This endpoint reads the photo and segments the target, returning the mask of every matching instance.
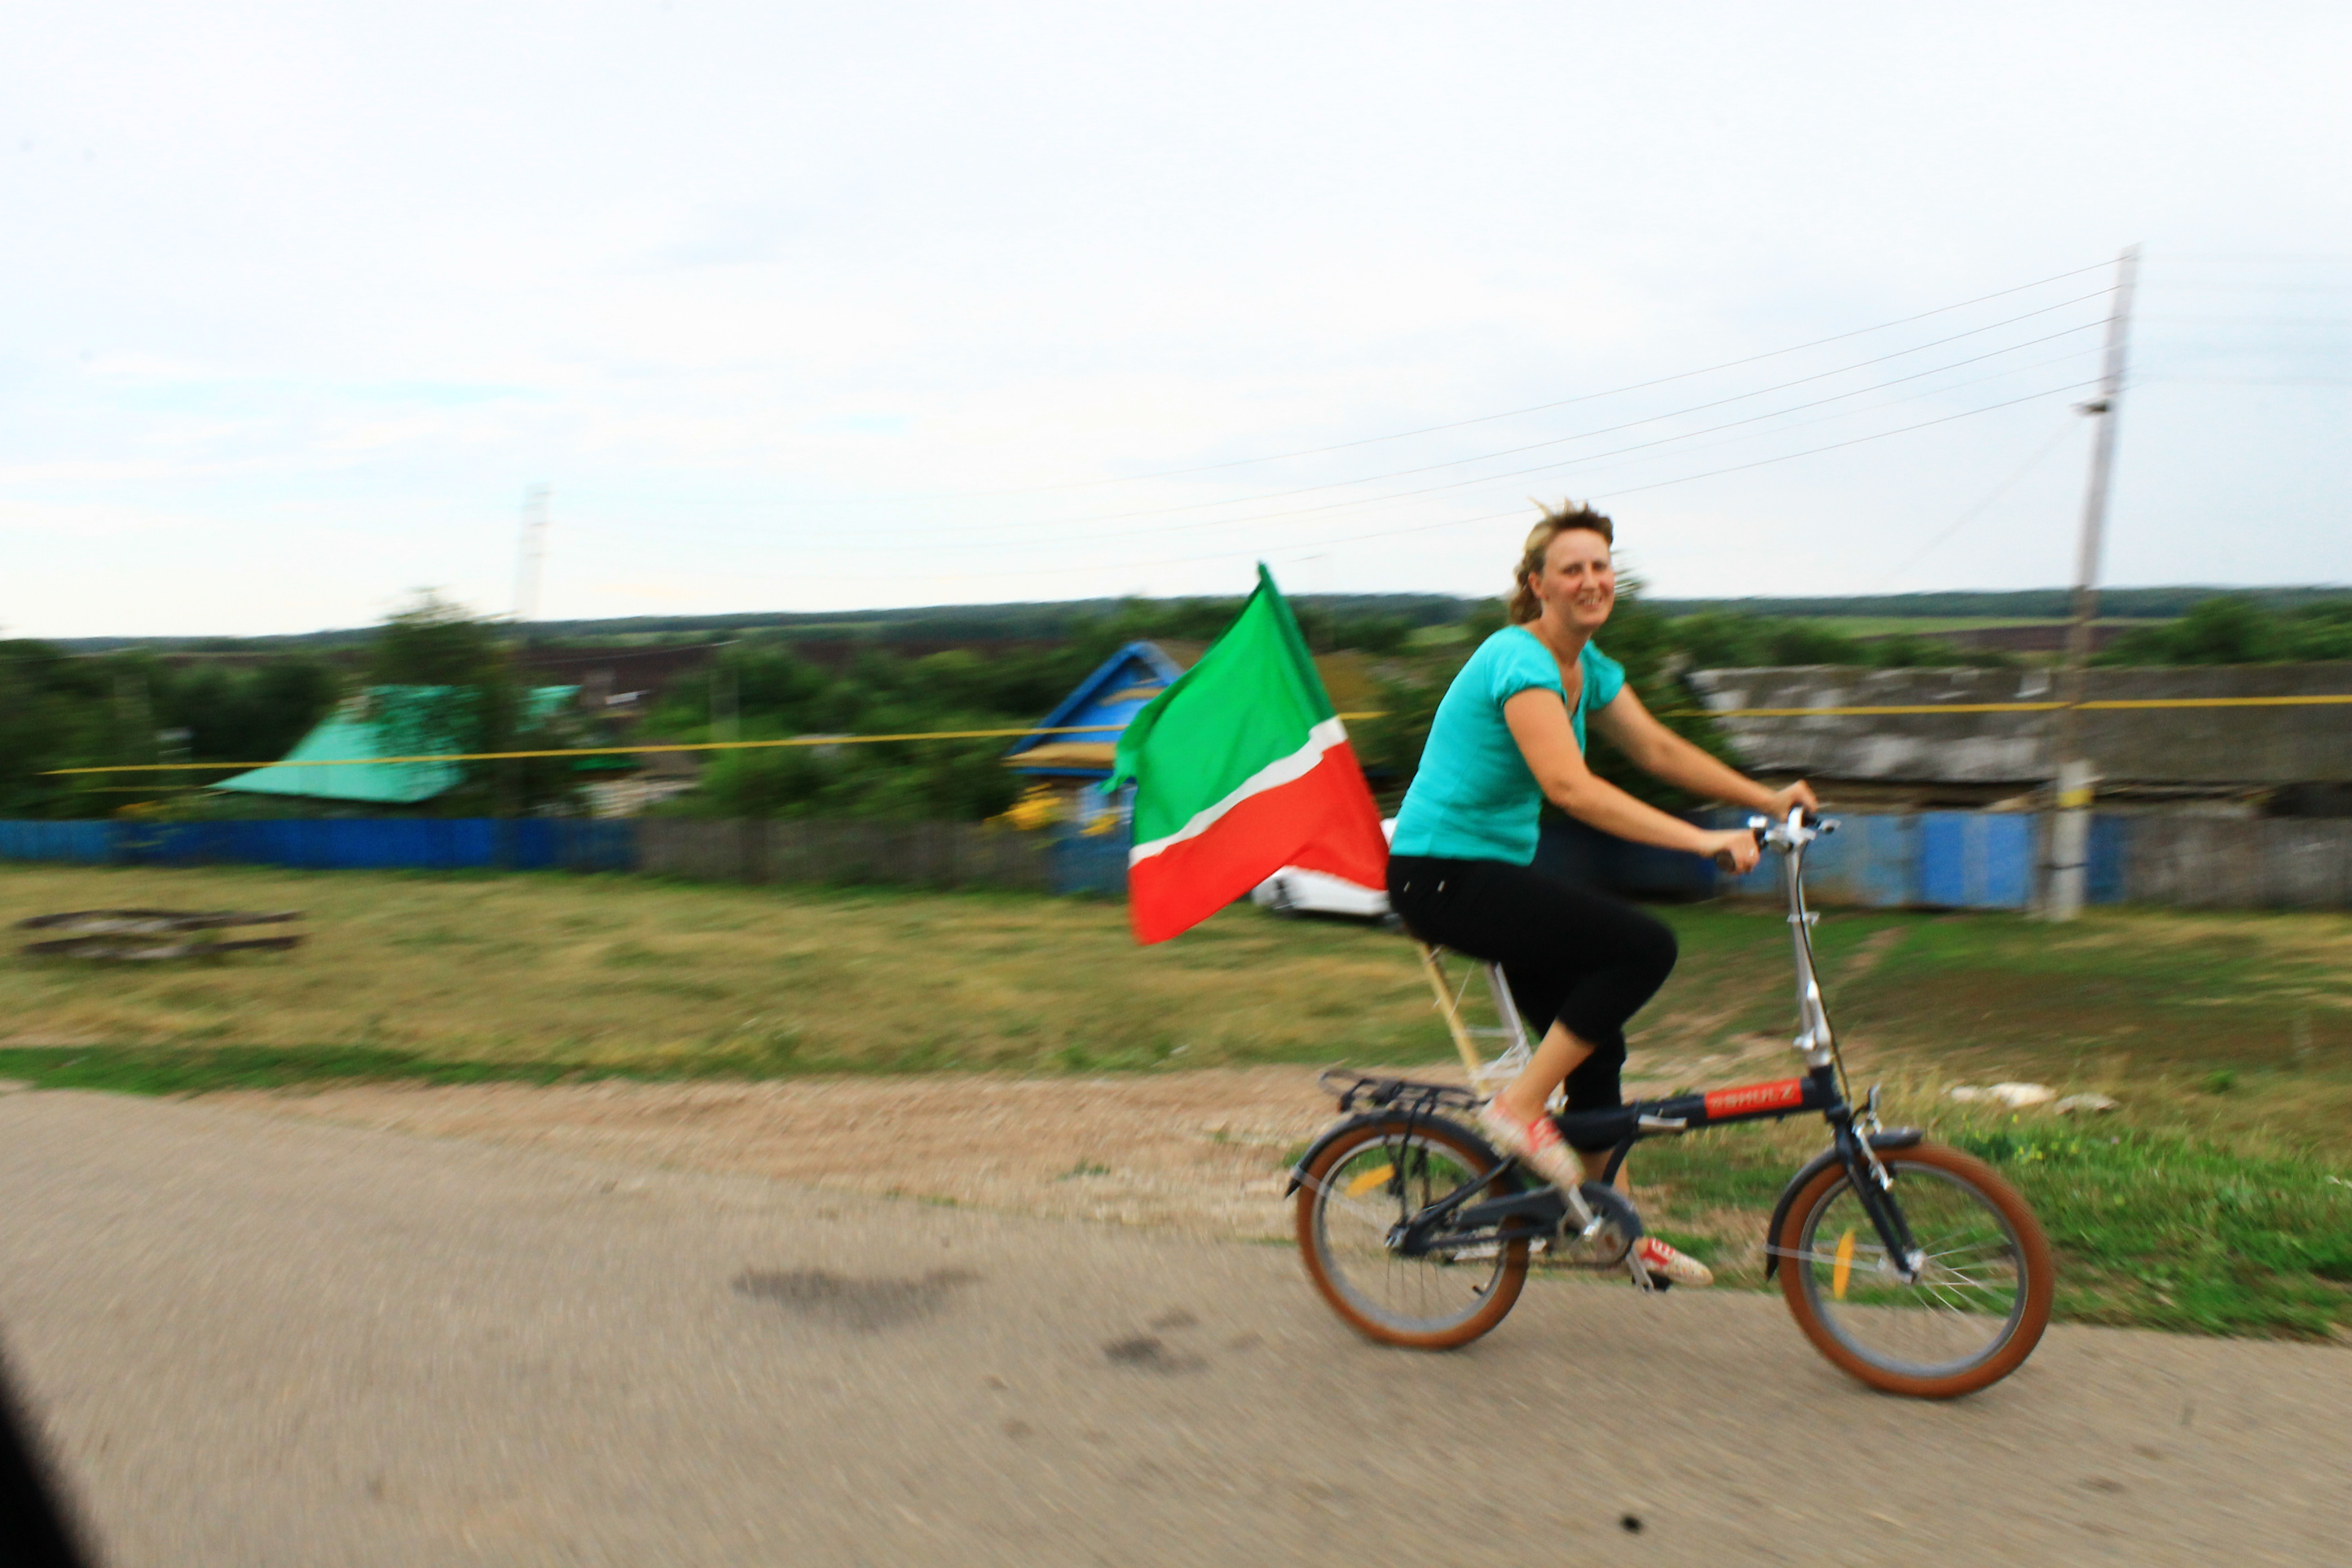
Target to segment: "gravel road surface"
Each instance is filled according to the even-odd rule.
[[[1538,1281],[1498,1332],[1463,1353],[1418,1357],[1359,1342],[1318,1304],[1286,1249],[1074,1220],[1019,1216],[257,1114],[247,1109],[67,1092],[0,1097],[0,1332],[114,1565],[559,1564],[1822,1563],[2180,1564],[2338,1563],[2352,1556],[2352,1352],[2062,1328],[2018,1377],[1976,1399],[1932,1407],[1868,1394],[1816,1358],[1771,1298]]]

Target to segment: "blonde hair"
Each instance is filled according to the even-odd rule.
[[[1544,568],[1549,548],[1561,533],[1574,530],[1592,531],[1613,546],[1613,523],[1610,518],[1594,510],[1588,505],[1563,500],[1559,506],[1546,510],[1528,537],[1514,578],[1514,590],[1507,602],[1508,624],[1524,625],[1538,619],[1542,605],[1527,581]]]

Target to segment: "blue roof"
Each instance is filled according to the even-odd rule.
[[[1153,643],[1141,641],[1126,644],[1085,679],[1060,705],[1038,723],[1039,731],[1098,727],[1091,733],[1061,734],[1034,733],[1023,737],[1006,752],[1007,762],[1018,771],[1048,775],[1100,778],[1110,773],[1108,756],[1097,766],[1090,760],[1071,755],[1066,746],[1111,746],[1139,711],[1183,672],[1181,667]],[[1018,760],[1023,754],[1043,748],[1059,754],[1025,767]]]

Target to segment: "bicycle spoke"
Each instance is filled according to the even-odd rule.
[[[1860,1239],[1875,1232],[1850,1184],[1841,1183],[1823,1197],[1789,1265],[1803,1272],[1801,1281],[1823,1327],[1873,1366],[1916,1375],[1940,1375],[1979,1362],[2001,1343],[2021,1306],[2022,1277],[2012,1236],[1972,1188],[1929,1165],[1906,1168],[1897,1198],[1922,1255],[1917,1274],[1907,1280],[1883,1245]],[[1811,1240],[1850,1235],[1841,1258]]]
[[[1440,1134],[1413,1134],[1365,1142],[1322,1171],[1312,1198],[1317,1252],[1330,1284],[1354,1310],[1389,1330],[1409,1333],[1440,1332],[1486,1309],[1495,1281],[1510,1263],[1507,1245],[1489,1239],[1484,1258],[1456,1260],[1479,1242],[1457,1243],[1412,1257],[1397,1252],[1391,1242],[1402,1222],[1476,1181],[1477,1173]],[[1462,1201],[1474,1202],[1494,1190],[1492,1181],[1477,1183]]]

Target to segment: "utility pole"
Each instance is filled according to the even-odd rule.
[[[2107,325],[2099,397],[2078,407],[2097,421],[2078,547],[2070,628],[2053,740],[2053,756],[2056,765],[2055,807],[2050,830],[2046,914],[2054,922],[2077,919],[2084,903],[2095,775],[2082,745],[2080,710],[2097,609],[2097,586],[2121,395],[2126,370],[2128,332],[2138,258],[2137,244],[2121,253]]]
[[[520,628],[537,619],[551,491],[546,484],[538,484],[528,489],[522,507],[513,618]]]

